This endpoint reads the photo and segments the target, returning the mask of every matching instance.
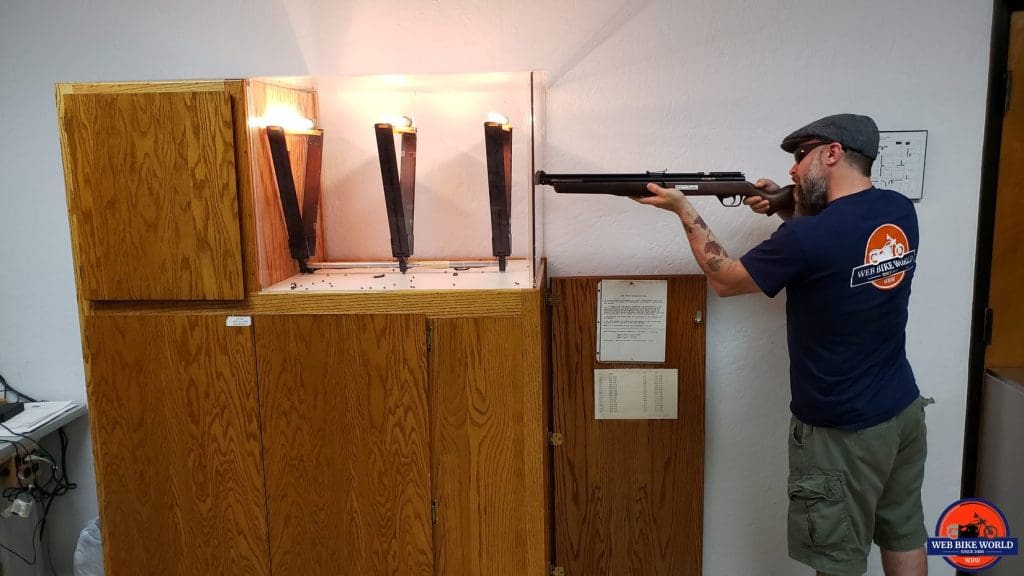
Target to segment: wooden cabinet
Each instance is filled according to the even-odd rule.
[[[541,289],[312,294],[260,292],[262,286],[295,273],[279,230],[263,224],[280,211],[272,192],[266,145],[245,118],[267,108],[271,93],[315,112],[315,102],[307,92],[242,80],[221,82],[58,85],[57,94],[73,249],[82,324],[106,570],[112,576],[209,574],[238,576],[377,575],[516,576],[547,573],[551,550]]]
[[[75,263],[81,297],[88,300],[241,300],[244,293],[235,134],[231,95],[224,82],[181,85],[61,85],[58,90],[58,105]]]

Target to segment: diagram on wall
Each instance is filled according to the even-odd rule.
[[[881,131],[878,156],[872,166],[871,181],[876,187],[898,191],[914,201],[922,199],[927,139],[928,130],[917,130],[915,131]]]

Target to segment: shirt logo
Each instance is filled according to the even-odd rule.
[[[907,271],[913,268],[916,260],[916,250],[909,250],[910,244],[907,236],[901,228],[893,224],[883,224],[874,230],[870,236],[866,245],[863,265],[855,267],[852,271],[850,287],[856,287],[869,284],[883,290],[891,290],[900,285]]]

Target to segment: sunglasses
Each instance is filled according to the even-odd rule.
[[[813,150],[823,145],[828,145],[835,142],[829,141],[810,141],[797,148],[793,153],[795,163],[798,164]]]

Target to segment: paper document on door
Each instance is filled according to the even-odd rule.
[[[595,369],[594,374],[594,395],[595,407],[594,411],[596,419],[678,419],[678,369]]]
[[[665,362],[667,310],[667,280],[602,280],[598,285],[597,338],[597,361],[602,362]]]

